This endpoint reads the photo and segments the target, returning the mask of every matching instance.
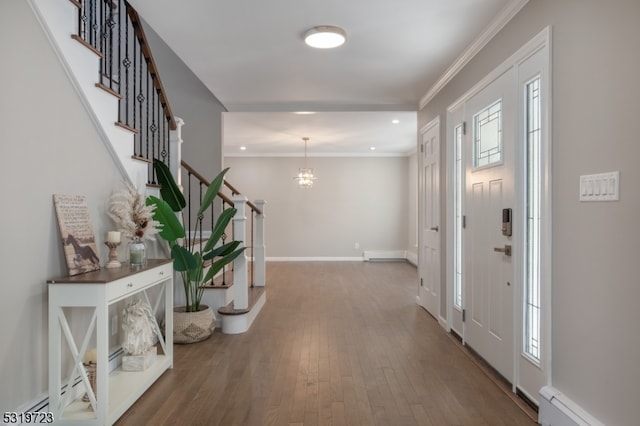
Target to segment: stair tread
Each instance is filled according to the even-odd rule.
[[[254,287],[247,289],[249,290],[248,307],[245,309],[234,309],[234,302],[232,302],[226,306],[218,309],[218,313],[222,315],[241,315],[250,312],[264,292],[266,288],[262,287]]]

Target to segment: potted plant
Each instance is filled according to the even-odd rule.
[[[195,238],[190,238],[191,244],[187,246],[186,232],[183,225],[186,202],[168,167],[161,161],[154,159],[153,165],[160,185],[160,198],[153,196],[147,196],[147,205],[153,206],[153,219],[160,224],[159,235],[169,244],[174,270],[181,274],[185,295],[186,306],[174,308],[174,343],[191,343],[208,338],[215,327],[215,316],[210,307],[201,304],[205,284],[244,251],[245,247],[238,248],[240,241],[233,241],[220,245],[220,240],[227,226],[236,212],[235,208],[226,209],[218,217],[211,231],[211,235],[204,246],[197,250]],[[228,168],[220,173],[210,184],[201,202],[196,216],[200,217],[211,206],[224,181]],[[201,220],[196,220],[195,228],[191,231],[195,236],[201,224]],[[200,323],[196,322],[199,318],[203,319]]]

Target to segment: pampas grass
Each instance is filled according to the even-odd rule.
[[[139,193],[137,189],[130,184],[126,184],[124,188],[119,191],[113,193],[110,198],[107,213],[110,218],[115,222],[120,232],[127,238],[153,238],[152,235],[159,232],[159,223],[153,220],[153,212],[155,205],[146,206],[145,201],[145,197]]]

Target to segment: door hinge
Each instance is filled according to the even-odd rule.
[[[462,123],[462,134],[465,135],[466,135],[467,131],[466,127],[466,123],[464,120]]]
[[[466,309],[463,309],[462,312],[462,322],[465,322],[466,320]]]
[[[424,143],[420,144],[420,152],[423,153],[424,153]]]
[[[466,215],[463,215],[462,218],[462,228],[465,229],[466,227]]]
[[[420,278],[420,285],[422,288],[423,284],[423,278]]]

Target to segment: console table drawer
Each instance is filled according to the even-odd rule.
[[[125,297],[130,294],[137,292],[144,288],[152,286],[171,277],[172,273],[172,264],[170,263],[165,265],[141,272],[137,274],[125,277],[108,284],[107,293],[107,300],[112,301]]]

